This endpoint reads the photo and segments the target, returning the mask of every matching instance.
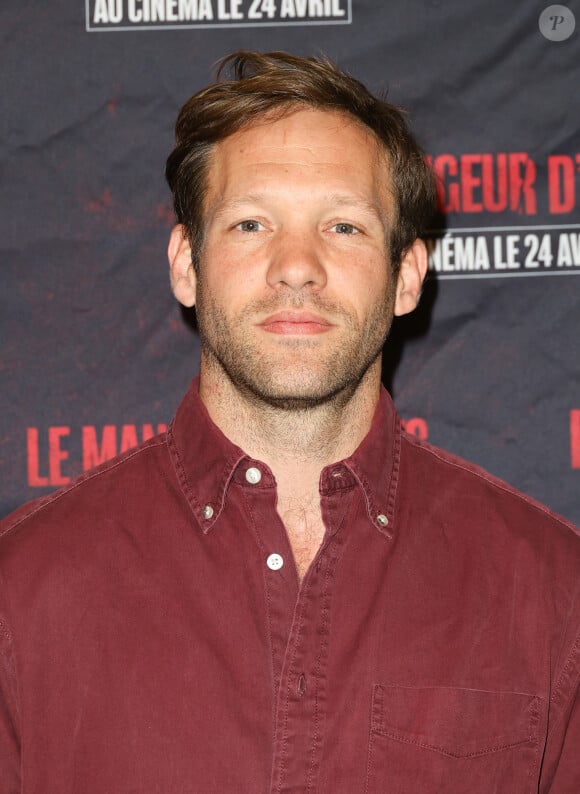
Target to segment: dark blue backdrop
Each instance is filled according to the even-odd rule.
[[[441,179],[442,218],[433,235],[433,270],[419,311],[395,326],[386,354],[385,379],[410,430],[485,467],[580,524],[580,121],[576,104],[580,77],[576,1],[545,12],[547,3],[506,4],[497,0],[392,0],[386,4],[367,0],[205,0],[56,0],[44,5],[28,1],[1,4],[3,107],[0,122],[2,196],[0,205],[2,284],[0,368],[5,402],[0,417],[1,513],[68,480],[84,468],[150,434],[169,419],[198,364],[198,341],[169,293],[165,247],[172,218],[163,170],[177,110],[188,96],[210,80],[214,62],[233,48],[284,49],[303,54],[325,52],[372,87],[409,109],[414,127]]]

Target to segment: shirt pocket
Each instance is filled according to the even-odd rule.
[[[528,694],[489,691],[450,687],[403,687],[376,684],[373,688],[371,723],[366,779],[365,794],[491,794],[525,794],[537,790],[538,746],[538,727],[540,716],[540,698]]]

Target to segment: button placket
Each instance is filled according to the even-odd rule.
[[[315,790],[320,766],[320,753],[323,742],[327,714],[324,695],[327,686],[328,666],[328,652],[335,576],[312,576],[311,570],[302,584],[294,613],[292,625],[286,648],[279,689],[276,713],[276,735],[273,766],[273,790],[296,791]],[[334,535],[329,544],[329,571],[333,571],[340,557],[342,541]]]

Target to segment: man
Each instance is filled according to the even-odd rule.
[[[201,369],[167,433],[83,477],[65,490],[21,509],[6,522],[0,544],[0,794],[243,792],[512,794],[580,792],[580,712],[576,701],[580,672],[580,543],[572,525],[475,467],[406,435],[380,382],[381,350],[394,314],[403,315],[416,307],[428,263],[420,235],[434,198],[432,179],[400,112],[326,61],[279,54],[240,53],[227,61],[234,74],[190,98],[177,121],[177,145],[166,165],[178,221],[168,244],[172,286],[181,303],[196,307],[202,350]]]

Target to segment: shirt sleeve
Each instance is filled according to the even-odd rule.
[[[580,636],[579,634],[567,660],[552,697],[550,706],[548,734],[542,769],[542,780],[539,794],[578,794],[580,790]]]
[[[18,708],[16,676],[11,632],[0,614],[0,794],[19,794],[21,790],[20,777],[20,743],[18,733]]]

